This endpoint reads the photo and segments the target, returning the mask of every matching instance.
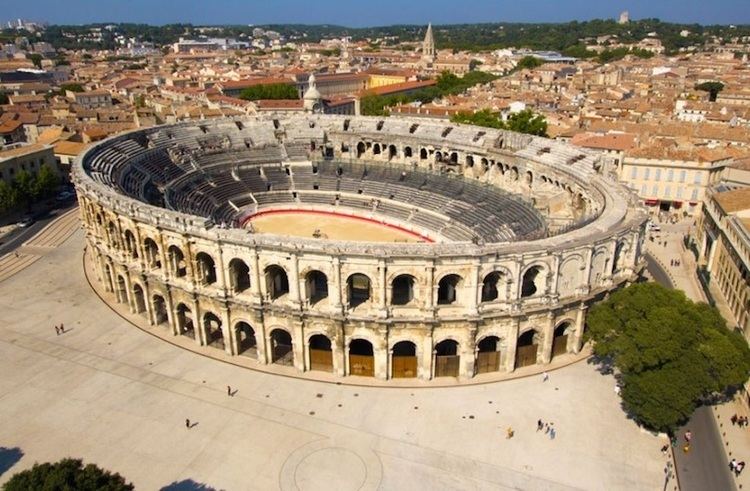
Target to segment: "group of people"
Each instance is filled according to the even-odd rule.
[[[730,419],[732,424],[734,425],[738,425],[741,427],[747,427],[748,425],[748,418],[745,416],[739,416],[735,413]]]
[[[62,322],[59,326],[55,325],[54,327],[56,332],[56,335],[64,334],[66,332],[64,326]]]
[[[735,473],[735,476],[739,477],[739,476],[744,468],[745,464],[745,462],[743,461],[737,462],[735,458],[734,458],[730,461],[729,466],[730,470]]]
[[[674,267],[679,267],[681,264],[681,259],[672,259],[670,262],[671,266]]]
[[[537,422],[537,427],[536,431],[538,432],[543,429],[545,434],[549,435],[550,440],[554,440],[556,436],[556,430],[553,423],[544,423],[540,418]]]

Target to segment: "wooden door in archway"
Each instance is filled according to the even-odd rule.
[[[538,349],[538,344],[530,344],[532,345],[519,346],[517,347],[516,358],[516,367],[518,368],[532,365],[536,364],[537,353]]]
[[[476,362],[476,373],[478,374],[495,372],[499,371],[501,358],[499,351],[492,351],[490,352],[478,352]]]
[[[392,361],[392,378],[413,378],[417,377],[417,356],[393,356]]]

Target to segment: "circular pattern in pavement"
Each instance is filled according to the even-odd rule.
[[[331,483],[336,483],[336,489],[341,491],[358,490],[362,487],[367,476],[365,464],[359,456],[352,451],[342,448],[324,448],[313,453],[304,458],[297,466],[294,473],[295,483],[300,491],[326,491],[331,489]]]

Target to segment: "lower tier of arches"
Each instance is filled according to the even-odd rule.
[[[298,370],[329,372],[339,376],[373,377],[379,379],[414,379],[427,380],[443,377],[466,379],[482,374],[498,372],[511,372],[520,367],[549,364],[555,357],[581,351],[587,301],[532,314],[483,320],[460,320],[436,324],[416,321],[385,324],[365,320],[357,321],[307,317],[295,312],[264,310],[258,306],[234,303],[172,287],[113,264],[105,271],[101,268],[94,268],[104,290],[113,293],[115,301],[126,305],[131,313],[142,315],[150,325],[163,329],[165,334],[190,338],[198,345],[214,348],[232,356],[250,357],[260,364],[274,364],[293,367]]]

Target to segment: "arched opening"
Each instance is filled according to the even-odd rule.
[[[185,304],[178,304],[176,311],[177,313],[177,325],[179,334],[184,335],[192,339],[195,339],[195,328],[191,311]]]
[[[494,372],[499,371],[501,362],[499,337],[493,336],[489,336],[482,339],[477,345],[476,372],[477,374]]]
[[[414,300],[414,291],[415,279],[413,276],[404,274],[396,277],[392,282],[392,305],[406,305],[410,303]]]
[[[196,255],[196,259],[198,278],[197,278],[199,282],[205,285],[216,283],[216,271],[214,259],[205,252],[200,252]]]
[[[544,292],[544,277],[542,268],[539,266],[533,266],[526,271],[523,276],[521,295],[522,298],[530,297]]]
[[[615,252],[613,262],[613,274],[617,274],[622,267],[622,260],[627,251],[627,243],[621,242],[616,245]]]
[[[134,235],[130,230],[125,230],[125,248],[127,253],[134,259],[138,259],[138,251],[137,242]]]
[[[257,344],[255,332],[251,325],[243,321],[240,321],[235,326],[235,330],[237,337],[238,355],[247,356],[253,358],[257,358]]]
[[[436,151],[434,155],[435,157],[435,162],[438,163],[442,162],[443,158],[443,156],[441,152],[440,151]]]
[[[161,268],[161,261],[159,253],[159,249],[157,245],[154,240],[150,238],[146,238],[144,242],[144,249],[145,259],[148,267],[153,269],[157,269]]]
[[[404,157],[406,158],[410,158],[413,156],[413,152],[411,147],[407,146],[405,147],[404,148]]]
[[[206,345],[214,347],[224,350],[225,346],[222,328],[222,323],[218,316],[210,312],[204,314],[203,321],[206,338]]]
[[[105,278],[107,290],[108,291],[114,292],[115,291],[114,286],[113,274],[111,266],[109,264],[105,264]]]
[[[120,249],[120,244],[118,238],[117,229],[115,225],[112,221],[109,221],[107,225],[107,232],[108,240],[111,246],[116,249]]]
[[[467,155],[466,158],[466,166],[470,168],[473,168],[474,164],[474,160],[473,156],[469,155]]]
[[[230,261],[229,266],[229,274],[231,287],[234,292],[238,294],[241,293],[250,288],[250,279],[249,268],[245,262],[240,259],[236,258]]]
[[[420,160],[426,160],[428,157],[428,151],[424,148],[423,147],[420,151]]]
[[[460,359],[457,342],[453,340],[443,340],[435,346],[435,377],[457,377],[459,374]]]
[[[152,306],[154,314],[155,323],[158,325],[163,324],[168,322],[168,315],[166,303],[164,299],[161,295],[154,295],[152,299]]]
[[[353,339],[349,345],[349,371],[351,375],[374,377],[374,353],[372,344],[368,341],[363,339]]]
[[[347,281],[348,301],[350,307],[354,308],[369,301],[371,297],[371,283],[369,278],[365,275],[356,273],[350,276]]]
[[[525,176],[526,178],[526,184],[530,187],[532,186],[533,182],[533,174],[531,171],[527,171]]]
[[[568,352],[569,333],[571,326],[569,322],[564,322],[557,327],[554,331],[552,350],[552,357],[565,354]]]
[[[438,305],[450,305],[457,302],[457,294],[458,288],[461,282],[461,277],[455,274],[451,274],[444,277],[439,281],[438,288],[438,296],[437,301]]]
[[[415,378],[417,375],[417,364],[416,346],[413,342],[407,341],[400,341],[393,346],[392,353],[392,369],[391,378]]]
[[[327,336],[320,334],[314,335],[309,339],[309,347],[310,369],[319,371],[332,372],[333,370],[333,362],[331,342]]]
[[[516,351],[516,355],[515,366],[518,368],[536,364],[538,349],[538,336],[535,330],[529,330],[522,334],[518,339]]]
[[[277,299],[289,293],[289,284],[287,275],[284,269],[276,265],[270,265],[265,270],[266,289],[267,294],[271,300]]]
[[[292,339],[290,334],[286,331],[282,329],[276,329],[271,332],[270,336],[272,355],[272,363],[288,366],[293,366],[293,358]]]
[[[168,258],[170,265],[171,270],[173,274],[177,277],[185,277],[187,273],[187,265],[182,252],[177,246],[173,245],[168,248]]]
[[[133,286],[133,291],[134,305],[136,313],[142,313],[146,312],[146,304],[145,297],[143,289],[139,284],[135,283]]]
[[[456,152],[452,152],[450,155],[450,163],[453,164],[458,164],[458,153]]]
[[[116,298],[117,302],[122,303],[127,303],[127,292],[125,278],[121,275],[117,275],[117,283]]]
[[[311,305],[315,305],[320,301],[328,297],[328,289],[327,276],[323,273],[316,270],[308,272],[305,278],[306,290],[307,299]]]
[[[505,285],[503,281],[506,277],[500,272],[495,271],[488,274],[484,277],[481,294],[481,302],[490,302],[505,298]]]
[[[388,159],[389,161],[397,157],[398,152],[396,146],[394,145],[389,145],[388,148]]]
[[[359,158],[365,153],[366,149],[366,147],[364,143],[363,142],[359,142],[356,148],[357,158]]]
[[[381,154],[381,147],[379,143],[375,143],[373,146],[373,153],[374,155],[378,155]]]

